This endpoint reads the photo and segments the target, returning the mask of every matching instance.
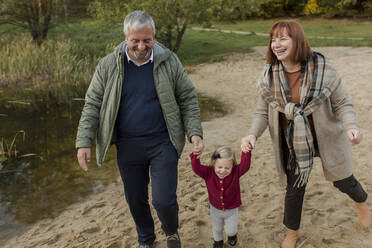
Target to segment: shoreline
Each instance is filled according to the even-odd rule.
[[[21,235],[12,238],[0,247],[22,247],[26,248],[37,247],[105,247],[132,248],[137,246],[136,230],[123,195],[123,186],[120,178],[108,187],[103,192],[89,196],[83,202],[71,205],[59,217],[43,220],[33,225],[30,229]],[[205,149],[200,161],[207,164],[210,155],[216,146],[224,144],[232,147],[236,154],[240,154],[240,140],[248,130],[256,99],[256,81],[265,63],[265,47],[257,47],[253,53],[245,54],[230,54],[224,62],[192,66],[189,75],[198,92],[215,98],[224,103],[230,112],[223,117],[203,122]],[[242,204],[239,210],[239,242],[236,247],[244,248],[249,247],[259,248],[278,247],[285,235],[285,229],[282,223],[284,194],[284,189],[279,186],[275,169],[272,146],[268,131],[258,140],[256,148],[252,153],[252,168],[240,179]],[[321,164],[317,157],[305,195],[302,219],[297,248],[332,248],[348,247],[368,248],[372,243],[371,229],[363,230],[358,221],[353,202],[324,179]],[[372,108],[370,97],[372,93],[372,62],[370,58],[372,51],[371,47],[324,47],[313,49],[321,52],[329,58],[341,76],[344,87],[352,99],[364,137],[362,143],[352,147],[354,164],[354,174],[368,192],[372,187],[372,174],[370,162],[372,158],[372,115],[368,114]],[[191,145],[187,144],[179,162],[178,194],[180,227],[179,231],[182,243],[184,248],[199,248],[210,247],[212,243],[212,234],[210,221],[208,196],[203,180],[192,172],[188,156],[192,149]],[[157,238],[157,248],[166,248],[165,236],[160,227],[160,223],[152,208]],[[368,198],[370,209],[372,205],[372,200]]]

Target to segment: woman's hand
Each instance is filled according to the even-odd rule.
[[[362,140],[362,134],[359,130],[355,129],[350,129],[347,131],[347,135],[349,139],[352,144],[359,144]]]
[[[241,143],[241,148],[243,152],[248,152],[254,149],[255,148],[256,136],[251,134],[251,135],[246,136],[242,138],[241,142],[242,144]]]

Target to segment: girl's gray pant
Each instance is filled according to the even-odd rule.
[[[224,230],[227,235],[228,236],[233,236],[237,234],[238,220],[238,208],[231,209],[225,210],[221,210],[217,209],[211,205],[210,206],[210,213],[212,225],[213,235],[214,241],[219,241],[223,240],[223,232]]]

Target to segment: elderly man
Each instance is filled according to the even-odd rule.
[[[101,167],[111,142],[116,145],[118,166],[124,186],[125,197],[136,225],[138,236],[139,247],[154,247],[155,236],[153,219],[148,201],[148,187],[151,177],[152,195],[152,202],[167,238],[167,247],[172,248],[180,248],[181,244],[178,234],[178,207],[176,191],[177,187],[178,170],[177,165],[185,143],[185,134],[193,146],[193,154],[200,155],[204,147],[197,95],[193,85],[176,55],[159,43],[154,41],[155,29],[154,20],[144,11],[134,11],[126,16],[124,22],[124,30],[125,40],[113,52],[101,59],[98,65],[86,94],[84,106],[79,124],[76,141],[78,162],[83,170],[87,170],[87,164],[90,160],[91,148],[95,136],[97,136],[96,149],[97,164]]]

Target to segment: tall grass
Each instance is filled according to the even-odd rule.
[[[29,37],[23,36],[2,36],[0,39],[1,48],[0,49],[0,86],[7,89],[6,97],[16,99],[20,97],[29,97],[33,99],[51,100],[48,98],[56,98],[57,101],[67,101],[72,98],[81,96],[90,80],[95,65],[91,59],[79,59],[71,53],[71,40],[48,40],[43,43],[41,47],[36,46]]]

